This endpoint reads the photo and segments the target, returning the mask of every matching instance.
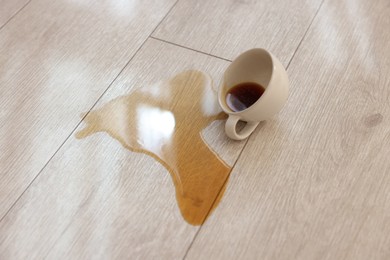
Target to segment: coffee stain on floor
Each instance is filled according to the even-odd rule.
[[[119,97],[109,102],[99,109],[89,112],[85,119],[86,127],[76,134],[76,138],[84,138],[98,132],[105,132],[118,141],[128,150],[149,155],[162,164],[170,173],[175,187],[177,201],[183,218],[192,225],[201,225],[213,209],[218,206],[225,189],[225,185],[231,169],[207,144],[200,133],[213,121],[226,118],[219,107],[212,82],[209,76],[199,71],[192,70],[183,72],[166,81],[151,86],[138,89],[128,95]]]

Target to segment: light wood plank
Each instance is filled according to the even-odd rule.
[[[390,55],[390,6],[388,0],[364,1],[346,1],[326,0],[288,71],[291,79],[291,95],[286,106],[279,117],[270,120],[252,136],[233,172],[225,197],[218,209],[201,230],[189,252],[188,259],[390,259],[390,253],[390,161]]]
[[[172,6],[175,0],[157,1],[97,1],[34,0],[0,31],[0,144],[1,148],[0,159],[0,218],[7,211],[80,121],[79,113],[89,109],[122,69]]]
[[[30,1],[28,0],[0,0],[0,28],[22,8]]]
[[[179,1],[172,11],[152,36],[161,39],[228,59],[232,60],[240,53],[248,49],[256,47],[266,48],[275,54],[286,67],[320,5],[321,0],[294,0],[290,1],[278,0],[265,0],[261,1],[251,0],[218,0],[204,1],[190,0],[188,1]]]
[[[38,258],[46,256],[50,259],[176,259],[183,257],[199,227],[190,225],[184,221],[177,206],[174,186],[167,170],[153,158],[142,153],[131,152],[106,133],[99,133],[80,140],[72,136],[52,160],[16,205],[0,224],[0,258],[22,259],[28,256]],[[153,93],[157,82],[168,79],[185,70],[199,70],[209,73],[218,85],[222,74],[229,62],[152,39],[148,40],[111,88],[98,103],[97,108],[104,108],[106,103],[118,97],[139,89]],[[203,131],[203,138],[214,151],[229,165],[233,164],[242,148],[244,143],[231,141],[223,134],[223,121],[215,121]],[[208,103],[216,103],[215,97]],[[191,91],[184,87],[182,91]],[[86,126],[82,125],[79,130]]]

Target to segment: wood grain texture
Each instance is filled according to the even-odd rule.
[[[6,23],[13,16],[30,1],[28,0],[0,0],[0,29]]]
[[[390,259],[390,164],[389,160],[390,144],[390,31],[385,29],[390,27],[390,6],[387,0],[366,1],[360,0],[343,2],[332,0],[326,0],[288,70],[291,80],[291,93],[288,103],[279,117],[268,121],[250,139],[232,174],[225,197],[218,209],[201,230],[189,252],[187,259]]]
[[[0,31],[0,144],[1,148],[0,161],[0,218],[7,211],[64,141],[80,121],[79,113],[89,109],[114,79],[172,6],[175,0],[159,1],[105,1],[97,3],[96,1],[34,0]]]
[[[266,48],[276,55],[286,67],[320,5],[321,0],[295,0],[291,1],[275,0],[258,1],[254,0],[218,0],[204,1],[191,0],[187,1],[179,1],[172,11],[152,36],[161,39],[231,60],[245,50],[256,47]]]
[[[28,190],[0,224],[0,259],[41,258],[45,256],[49,259],[176,259],[183,257],[199,227],[189,225],[183,219],[177,206],[174,187],[168,171],[153,158],[144,154],[131,152],[126,149],[116,140],[105,133],[100,133],[81,140],[72,136],[51,161]],[[97,108],[102,107],[111,100],[140,88],[153,90],[153,86],[159,81],[168,79],[180,72],[193,69],[208,72],[218,86],[222,73],[229,63],[209,56],[155,40],[148,40],[109,90],[98,103]],[[243,147],[243,143],[228,140],[224,134],[222,121],[215,121],[203,131],[203,138],[213,150],[217,152],[228,165],[232,165]]]

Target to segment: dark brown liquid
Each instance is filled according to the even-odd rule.
[[[109,102],[99,109],[90,112],[85,119],[86,127],[76,134],[76,138],[83,138],[98,132],[105,132],[118,141],[127,149],[131,151],[145,154],[152,157],[162,164],[170,172],[176,191],[176,198],[182,215],[187,222],[194,225],[201,225],[210,213],[218,204],[224,192],[226,182],[231,170],[205,142],[201,135],[201,131],[213,121],[226,118],[220,111],[210,77],[199,71],[187,71],[177,75],[171,79],[152,86],[144,86],[136,90],[129,95],[119,97]]]
[[[241,111],[251,106],[261,97],[265,90],[265,88],[257,83],[249,82],[244,82],[246,83],[241,83],[231,88],[228,92],[226,96],[226,102],[228,106],[232,111],[236,112]]]

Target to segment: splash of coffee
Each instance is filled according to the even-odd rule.
[[[226,117],[220,111],[210,77],[199,71],[184,71],[169,80],[155,85],[138,89],[126,96],[119,97],[106,104],[101,108],[90,112],[85,119],[86,127],[76,134],[76,138],[83,138],[98,132],[105,132],[118,141],[128,150],[135,152],[143,153],[152,157],[162,164],[170,172],[176,191],[176,198],[182,215],[187,222],[194,225],[199,225],[203,223],[209,214],[218,204],[224,192],[225,184],[231,170],[206,143],[202,138],[201,131],[214,121]]]

